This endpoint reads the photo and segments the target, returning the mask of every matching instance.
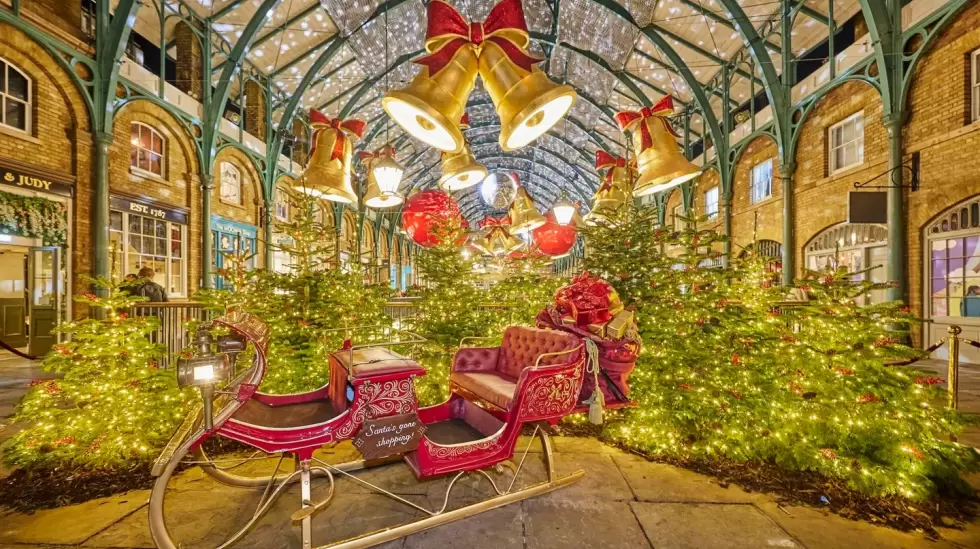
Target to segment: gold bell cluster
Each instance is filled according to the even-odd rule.
[[[499,257],[520,249],[525,244],[520,240],[512,235],[512,221],[510,217],[496,218],[488,216],[480,223],[480,232],[475,234],[470,244],[482,253],[495,257]]]
[[[351,176],[351,168],[353,141],[361,137],[365,128],[365,122],[358,120],[345,121],[338,119],[332,119],[315,110],[310,110],[310,122],[313,133],[311,141],[312,145],[305,171],[296,181],[294,189],[326,200],[344,203],[356,203],[358,199],[352,185]]]
[[[458,152],[442,152],[441,157],[442,174],[438,182],[441,189],[447,192],[453,192],[471,187],[481,182],[488,174],[487,168],[478,162],[471,150],[469,142],[464,137],[462,150]],[[460,121],[460,126],[463,130],[469,127],[469,116],[464,112]]]
[[[588,225],[609,224],[620,214],[630,201],[636,174],[635,165],[621,157],[615,156],[603,150],[597,150],[595,158],[595,169],[601,174],[601,183],[596,193],[593,197],[593,205],[585,220]]]
[[[702,169],[688,161],[681,152],[676,140],[678,136],[671,128],[668,117],[674,112],[672,98],[667,96],[652,107],[645,107],[638,112],[623,111],[616,114],[615,119],[623,132],[631,133],[639,176],[633,188],[633,196],[641,197],[677,186],[699,175]]]
[[[520,0],[503,0],[494,6],[485,22],[466,22],[454,8],[442,0],[431,0],[427,8],[426,55],[414,61],[423,66],[420,72],[405,88],[389,91],[382,100],[382,105],[391,118],[412,136],[435,148],[451,153],[463,152],[465,141],[459,123],[478,75],[489,94],[501,122],[499,142],[502,150],[511,151],[524,147],[546,132],[570,110],[577,96],[571,86],[554,84],[536,65],[542,60],[528,54],[530,38]]]

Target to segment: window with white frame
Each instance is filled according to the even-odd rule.
[[[673,217],[674,229],[677,231],[684,231],[687,227],[686,214],[685,209],[683,204],[679,204],[673,208]]]
[[[289,221],[289,201],[287,192],[280,187],[276,187],[274,198],[275,216],[277,220],[284,221]]]
[[[148,125],[138,122],[133,122],[131,128],[131,168],[160,177],[164,177],[164,141],[162,135]]]
[[[704,212],[709,220],[716,218],[719,212],[719,187],[715,186],[707,190],[704,194]]]
[[[971,53],[970,58],[970,66],[971,102],[971,122],[975,122],[980,121],[980,48]]]
[[[829,170],[831,174],[864,163],[864,124],[863,111],[859,111],[829,128]]]
[[[222,162],[220,169],[220,200],[223,202],[236,205],[242,205],[242,192],[241,173],[239,169],[230,162]]]
[[[187,289],[187,269],[185,237],[187,233],[185,225],[122,211],[110,211],[110,240],[113,259],[113,269],[119,279],[131,274],[136,275],[142,267],[151,267],[154,271],[154,281],[164,287],[169,297],[185,297]]]
[[[17,130],[27,133],[31,132],[32,81],[27,75],[5,60],[0,57],[0,110],[0,126]]]
[[[772,197],[772,179],[773,175],[772,158],[752,167],[750,174],[750,202],[754,204]]]

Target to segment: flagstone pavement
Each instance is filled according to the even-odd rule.
[[[472,549],[558,549],[566,547],[684,549],[802,548],[813,549],[953,549],[980,548],[980,520],[961,529],[941,529],[941,540],[928,540],[920,533],[907,533],[846,519],[814,508],[778,505],[772,497],[723,486],[709,478],[683,469],[650,462],[609,447],[593,439],[559,437],[553,438],[559,475],[584,468],[586,477],[569,487],[387,543],[384,549]],[[30,549],[57,546],[92,548],[153,548],[147,525],[148,490],[141,490],[77,505],[42,511],[29,515],[0,511],[0,549]],[[173,478],[167,502],[167,521],[173,537],[185,547],[216,547],[251,516],[262,490],[232,488],[217,484],[195,467]],[[422,513],[344,478],[338,478],[333,502],[313,519],[315,546],[419,519]],[[298,528],[288,518],[299,506],[299,487],[289,488],[251,533],[232,547],[271,549],[301,547]],[[397,463],[362,471],[359,477],[387,489],[416,504],[432,509],[441,506],[449,478],[418,482],[403,464]],[[463,478],[451,492],[450,509],[488,496],[489,482],[475,474]],[[520,472],[529,483],[545,479],[539,446],[523,438],[517,449],[531,448]],[[319,453],[322,460],[344,462],[356,453],[347,443]],[[314,479],[314,501],[327,492],[326,481]],[[270,462],[253,460],[244,466],[256,474]],[[495,473],[505,480],[511,472]]]

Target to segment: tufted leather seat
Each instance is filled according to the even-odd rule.
[[[539,356],[543,354],[573,349],[581,344],[577,337],[563,332],[524,327],[509,327],[505,332],[501,346],[490,348],[460,348],[454,359],[450,380],[456,387],[504,410],[509,410],[514,397],[521,372],[526,368],[534,366]],[[542,358],[542,365],[563,364],[578,358],[574,353]]]
[[[416,361],[384,348],[375,347],[371,348],[356,349],[352,352],[343,350],[332,353],[332,357],[355,379],[389,374],[402,373],[409,375],[422,375],[425,371]]]

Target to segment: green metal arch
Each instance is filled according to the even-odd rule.
[[[244,154],[249,160],[254,168],[261,178],[259,182],[261,188],[263,200],[267,202],[271,200],[271,195],[268,191],[265,184],[265,171],[259,163],[266,160],[258,157],[256,154],[245,147],[241,143],[232,140],[228,140],[217,147],[215,151],[214,160],[216,163],[218,155],[224,150],[230,148],[235,149]]]
[[[735,146],[730,149],[729,154],[729,164],[731,171],[733,177],[738,162],[750,144],[759,138],[766,137],[771,138],[778,148],[778,138],[769,128],[770,126],[765,128],[757,130],[738,142]]]
[[[938,12],[922,21],[918,22],[915,27],[903,36],[903,60],[905,64],[905,70],[898,105],[900,109],[904,109],[917,65],[924,55],[930,50],[934,43],[944,32],[949,25],[957,18],[959,14],[972,0],[955,0],[947,5],[944,12]],[[904,46],[917,37],[921,37],[922,42],[917,50],[911,55],[904,54]]]
[[[902,29],[894,29],[884,0],[860,0],[861,9],[865,20],[874,50],[873,55],[878,67],[878,73],[877,77],[881,83],[881,90],[883,113],[886,117],[900,110],[900,105],[896,96],[900,91],[901,81],[895,82],[892,73],[889,69],[889,57],[902,53],[892,51],[891,39],[896,32],[900,33]],[[897,79],[901,79],[900,73]]]
[[[143,101],[147,102],[161,109],[172,117],[184,131],[188,139],[193,145],[193,152],[196,156],[198,162],[199,168],[203,170],[204,160],[201,139],[194,136],[193,121],[187,114],[152,94],[141,94],[139,95],[131,95],[115,103],[115,113],[119,113],[132,104]],[[103,130],[112,133],[115,122],[113,119],[113,125]]]

